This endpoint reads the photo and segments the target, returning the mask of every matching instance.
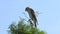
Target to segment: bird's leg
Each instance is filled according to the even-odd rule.
[[[32,19],[27,20],[31,23],[29,24],[33,24],[31,20]]]
[[[29,21],[31,28],[33,28],[33,24],[34,25],[31,19],[27,20]]]

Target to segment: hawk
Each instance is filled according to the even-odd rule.
[[[33,9],[29,7],[26,7],[25,11],[27,11],[29,15],[29,16],[34,23],[35,25],[36,28],[37,26],[36,25],[37,19],[35,13]]]

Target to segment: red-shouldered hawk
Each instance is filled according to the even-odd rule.
[[[30,19],[31,18],[35,25],[35,27],[37,27],[36,22],[37,24],[37,20],[34,10],[32,8],[26,7],[25,11],[27,11],[29,15]]]

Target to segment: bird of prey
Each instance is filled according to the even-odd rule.
[[[29,7],[26,7],[25,11],[27,11],[29,15],[29,16],[34,23],[35,25],[36,28],[37,26],[36,27],[37,19],[35,13],[33,9]]]

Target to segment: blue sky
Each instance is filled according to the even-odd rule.
[[[42,12],[42,14],[39,14],[38,18],[37,16],[38,20],[38,24],[39,22],[38,28],[47,32],[47,34],[60,34],[60,0],[0,0],[0,34],[9,34],[7,33],[8,27],[13,21],[18,22],[20,20],[19,17],[19,16],[23,18],[25,18],[23,14],[21,13],[25,12],[25,8],[28,6],[34,9],[34,10],[40,12],[38,13]]]

